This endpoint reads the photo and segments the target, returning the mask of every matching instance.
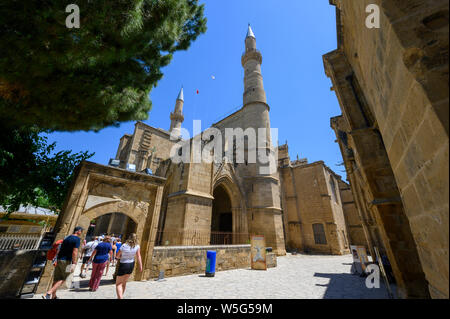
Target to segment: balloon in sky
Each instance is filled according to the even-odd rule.
[[[210,77],[214,80],[215,80],[215,76],[213,75]]]

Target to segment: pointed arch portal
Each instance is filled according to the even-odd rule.
[[[248,223],[245,204],[243,201],[243,197],[238,185],[234,182],[230,176],[226,175],[221,175],[216,180],[212,192],[214,198],[212,203],[211,222],[211,232],[210,245],[230,244],[244,244],[248,242]]]
[[[226,244],[232,244],[233,222],[232,210],[231,201],[230,197],[225,189],[222,185],[220,185],[214,189],[213,196],[214,198],[212,206],[211,231],[211,239],[210,241],[211,245]]]

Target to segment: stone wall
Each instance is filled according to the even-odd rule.
[[[448,216],[449,206],[448,79],[448,25],[449,3],[445,0],[370,0],[352,1],[332,0],[337,7],[338,49],[324,57],[327,75],[331,78],[345,118],[349,123],[355,152],[366,188],[373,196],[368,200],[376,209],[377,223],[381,226],[382,236],[397,279],[401,296],[449,298]],[[381,8],[380,29],[365,28],[366,7],[370,4],[376,4]],[[430,291],[424,293],[423,285]],[[392,189],[387,191],[389,183]]]
[[[351,189],[349,185],[343,181],[339,181],[339,186],[346,225],[348,234],[348,238],[351,245],[365,246],[367,251],[369,252],[369,250],[366,238],[362,224],[352,193]]]
[[[8,250],[4,251],[0,251],[0,298],[16,298],[18,295],[32,265],[36,251],[34,250]]]
[[[344,254],[349,252],[348,237],[339,185],[340,177],[327,168],[322,161],[306,164],[295,165],[291,163],[288,154],[284,153],[279,163],[281,180],[283,209],[287,248],[296,250],[331,254]],[[322,224],[325,231],[326,244],[316,244],[313,231],[313,224]],[[334,185],[334,191],[330,188]],[[334,180],[332,184],[329,179]]]
[[[171,150],[176,141],[171,141],[169,132],[164,130],[152,127],[142,122],[136,122],[133,135],[126,134],[121,138],[116,155],[116,159],[120,160],[120,168],[126,168],[126,163],[135,164],[136,166],[136,171],[141,171],[148,167],[155,173],[161,162],[169,158]]]
[[[367,186],[361,175],[361,170],[354,159],[354,152],[351,148],[351,137],[348,124],[346,120],[343,116],[331,117],[331,126],[335,132],[337,140],[336,141],[339,145],[341,151],[347,174],[347,178],[350,184],[346,186],[341,186],[347,190],[341,190],[341,196],[343,197],[344,209],[347,220],[347,226],[350,238],[361,237],[358,231],[359,227],[353,227],[359,224],[362,228],[363,235],[365,239],[366,244],[361,244],[368,248],[367,252],[372,256],[375,256],[374,246],[378,249],[381,255],[386,255],[386,249],[380,235],[380,226],[375,221],[375,210],[368,200],[370,196]],[[351,201],[345,197],[348,193],[347,186],[350,186],[353,204],[344,204]],[[354,215],[353,207],[355,208],[357,216]],[[358,241],[363,242],[360,238]]]
[[[157,278],[161,270],[165,270],[165,277],[169,277],[193,274],[204,273],[206,268],[206,251],[212,250],[217,252],[216,259],[216,271],[244,268],[250,267],[250,245],[223,245],[218,246],[185,246],[155,247],[153,251],[152,266],[152,278]]]
[[[330,168],[325,165],[323,165],[322,169],[324,173],[326,190],[328,190],[328,194],[330,194],[329,201],[327,201],[327,205],[329,203],[332,212],[333,224],[329,226],[330,230],[330,237],[334,238],[333,253],[336,254],[343,254],[350,253],[348,241],[348,237],[347,230],[344,213],[343,204],[339,187],[339,182],[341,177],[333,172]]]

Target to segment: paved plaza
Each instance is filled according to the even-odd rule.
[[[197,274],[177,277],[170,277],[158,282],[153,280],[136,282],[128,282],[125,294],[125,299],[210,299],[211,297],[219,299],[318,299],[341,298],[374,299],[388,298],[387,290],[381,277],[380,288],[367,289],[365,285],[365,278],[351,274],[352,256],[295,255],[288,255],[277,258],[278,266],[264,271],[241,269],[216,272],[215,277],[209,278],[201,274]],[[75,286],[80,288],[61,290],[56,293],[60,299],[107,299],[116,298],[115,286],[112,277],[115,267],[110,267],[108,274],[104,276],[99,288],[96,292],[88,292],[88,284],[90,276],[90,270],[85,280],[79,277],[80,263],[75,271],[74,280]],[[42,295],[36,295],[33,297],[40,299]],[[395,292],[395,285],[390,286]]]

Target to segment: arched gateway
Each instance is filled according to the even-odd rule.
[[[61,214],[57,221],[54,229],[56,240],[61,239],[70,234],[77,225],[84,227],[83,240],[89,227],[91,221],[102,216],[113,213],[119,213],[125,215],[136,225],[135,229],[141,248],[143,267],[143,272],[134,271],[134,280],[140,280],[149,279],[151,274],[152,256],[156,234],[165,179],[141,173],[137,173],[109,166],[102,165],[90,162],[84,162],[76,169],[75,176]],[[53,269],[52,264],[48,264],[40,281],[38,292],[45,291],[52,281]]]

